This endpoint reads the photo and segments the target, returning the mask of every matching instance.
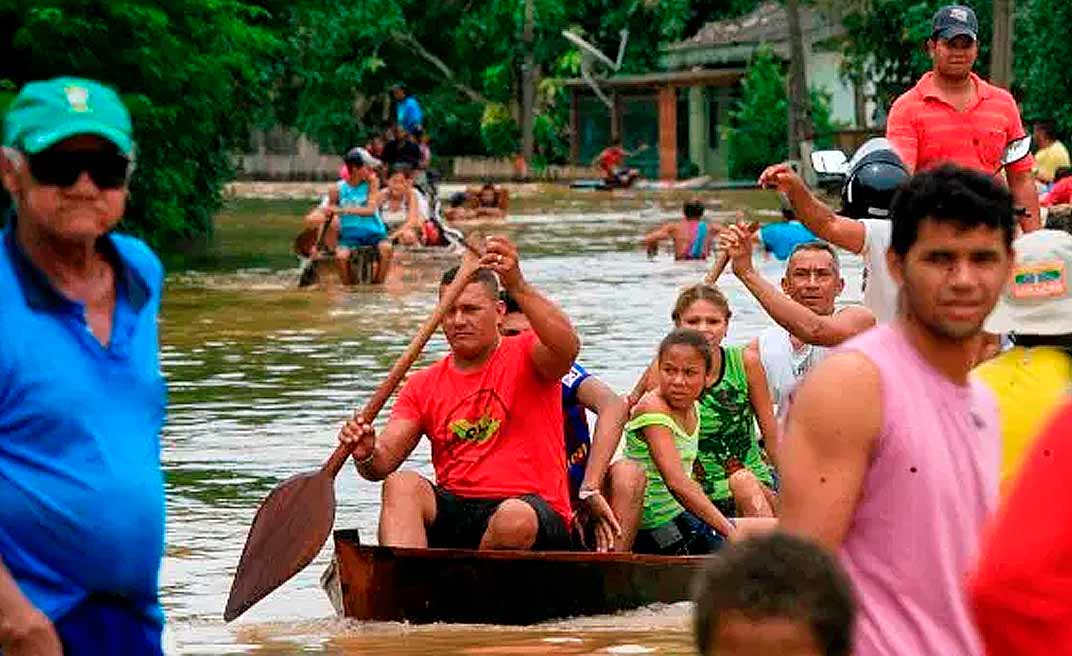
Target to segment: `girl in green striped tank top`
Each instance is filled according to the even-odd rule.
[[[757,517],[774,517],[773,476],[757,437],[755,427],[757,423],[764,439],[773,444],[777,438],[772,404],[761,364],[738,346],[722,347],[721,342],[727,331],[731,312],[724,295],[715,287],[701,284],[682,290],[671,317],[678,328],[695,328],[707,338],[714,360],[713,375],[699,401],[701,422],[698,452],[693,474],[708,496],[722,512],[730,516]]]
[[[642,518],[634,546],[635,552],[668,555],[709,553],[721,545],[722,537],[734,533],[734,527],[718,510],[691,475],[698,448],[700,421],[698,401],[711,370],[711,351],[704,336],[694,330],[674,330],[660,344],[657,362],[658,385],[642,397],[633,410],[632,417],[626,427],[626,456],[635,461],[644,469],[647,480]]]

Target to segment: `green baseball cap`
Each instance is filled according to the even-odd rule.
[[[23,87],[9,106],[4,118],[3,144],[29,154],[36,154],[67,138],[78,135],[90,134],[99,136],[113,143],[124,156],[131,157],[133,152],[132,124],[129,113],[117,94],[112,90],[93,80],[70,77],[61,77],[48,80],[30,82]]]

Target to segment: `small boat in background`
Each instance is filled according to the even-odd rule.
[[[658,603],[674,603],[692,598],[694,578],[708,560],[705,556],[657,556],[629,554],[574,552],[482,551],[477,550],[400,548],[361,545],[357,530],[335,530],[335,553],[333,561],[321,582],[337,611],[346,617],[363,620],[421,623],[462,623],[524,625],[558,618],[612,613]]]

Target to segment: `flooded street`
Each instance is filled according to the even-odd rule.
[[[318,580],[332,554],[330,541],[312,565],[229,626],[222,622],[222,611],[250,522],[261,500],[275,484],[296,473],[317,468],[333,449],[339,422],[365,401],[434,306],[437,276],[456,260],[445,255],[403,254],[400,269],[383,289],[301,290],[296,288],[297,259],[288,251],[308,202],[282,201],[233,201],[218,218],[216,238],[209,249],[167,258],[169,274],[161,320],[162,361],[169,385],[169,415],[162,440],[168,497],[167,549],[162,576],[162,596],[169,623],[164,643],[172,654],[293,653],[354,654],[692,654],[688,603],[647,608],[622,615],[561,621],[528,628],[360,624],[336,619]],[[610,201],[606,194],[567,194],[519,201],[503,230],[518,241],[525,275],[567,310],[583,339],[580,362],[619,391],[629,390],[670,325],[669,313],[678,289],[702,279],[706,263],[675,263],[668,253],[649,261],[637,241],[644,231],[678,214],[682,196],[649,192]],[[348,465],[338,478],[336,528],[358,528],[365,542],[374,542],[380,485],[362,481]],[[721,278],[734,312],[727,343],[743,343],[771,322],[731,272]],[[770,192],[727,192],[704,199],[723,198],[722,209],[777,206]],[[860,298],[860,259],[841,254],[847,287],[842,302]],[[439,334],[431,340],[417,368],[444,355],[447,344]],[[423,441],[407,465],[431,476],[428,446]],[[757,267],[772,281],[781,277],[782,263],[757,257]]]

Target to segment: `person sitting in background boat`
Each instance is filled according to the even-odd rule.
[[[1032,171],[1036,181],[1047,186],[1057,181],[1056,173],[1058,169],[1072,166],[1068,150],[1065,146],[1056,136],[1054,121],[1047,119],[1035,122],[1033,129],[1033,141],[1039,147],[1034,156],[1035,161]]]
[[[618,446],[629,411],[624,400],[602,381],[594,376],[578,363],[574,363],[569,372],[562,379],[562,399],[565,443],[571,500],[577,511],[582,546],[594,547],[596,551],[629,551],[633,544],[642,508],[645,474],[639,466],[628,460],[611,461]],[[504,293],[505,314],[499,332],[505,336],[517,335],[532,329],[529,320],[511,296]],[[593,437],[589,432],[586,409],[597,416]],[[589,528],[595,543],[589,544]]]
[[[387,187],[383,194],[379,209],[381,217],[391,232],[388,238],[391,243],[409,246],[420,246],[424,238],[424,225],[425,219],[420,213],[419,202],[408,175],[409,167],[402,165],[397,165],[388,170]]]
[[[642,465],[647,478],[641,523],[635,542],[635,552],[665,555],[705,554],[717,550],[725,539],[735,532],[734,526],[716,507],[691,475],[697,457],[700,428],[699,399],[712,372],[712,354],[707,341],[701,333],[688,329],[674,329],[659,345],[655,371],[656,384],[637,403],[626,426],[626,456]]]
[[[776,533],[730,545],[713,558],[700,576],[693,623],[698,653],[702,656],[753,656],[757,655],[828,656],[849,656],[852,648],[852,635],[856,612],[856,604],[850,580],[834,557],[817,544],[791,535]]]
[[[383,283],[389,268],[393,250],[387,238],[387,230],[378,213],[380,195],[377,178],[365,161],[360,149],[354,148],[343,158],[349,172],[349,180],[341,180],[329,191],[327,204],[318,212],[311,213],[306,219],[307,225],[322,221],[328,221],[329,239],[338,243],[335,254],[340,277],[344,284],[352,284],[353,280],[350,263],[351,251],[356,248],[375,247],[379,255],[373,270],[373,284]]]
[[[683,207],[683,218],[675,222],[668,222],[649,232],[643,238],[643,243],[650,257],[656,255],[661,242],[668,239],[674,243],[675,260],[702,260],[707,258],[710,252],[712,243],[717,235],[717,230],[702,219],[706,208],[701,200],[693,199],[686,202]]]
[[[606,184],[612,187],[630,187],[639,177],[639,171],[625,166],[625,160],[629,154],[623,149],[621,138],[615,138],[608,147],[599,153],[593,161],[593,165],[598,167]]]
[[[399,125],[395,125],[390,130],[391,138],[384,146],[382,159],[387,166],[391,167],[400,164],[405,164],[415,169],[419,167],[421,159],[420,148],[412,139],[407,131]]]
[[[835,303],[845,284],[840,274],[840,265],[835,249],[825,242],[813,241],[797,245],[789,257],[780,291],[755,270],[752,260],[751,233],[745,225],[735,225],[725,229],[719,240],[719,247],[730,255],[734,273],[778,326],[768,328],[748,344],[746,351],[758,357],[763,368],[773,403],[783,415],[792,391],[807,372],[827,354],[828,350],[874,326],[875,315],[865,307],[853,305],[835,312]],[[768,453],[776,459],[777,443],[766,442]]]
[[[370,481],[384,480],[378,542],[387,546],[483,549],[567,549],[570,544],[568,527],[571,514],[563,432],[561,379],[569,372],[581,345],[567,315],[522,277],[516,247],[505,237],[490,237],[478,271],[444,316],[442,325],[451,353],[435,364],[410,376],[402,389],[386,426],[379,435],[357,416],[344,424],[338,439],[354,445],[353,456],[359,474]],[[504,313],[496,273],[533,328],[516,336],[501,337],[498,327]],[[436,484],[411,471],[397,471],[424,434],[430,439]],[[453,281],[457,268],[445,273],[440,292]]]
[[[414,139],[420,149],[421,157],[419,167],[422,170],[427,170],[430,165],[432,155],[430,147],[430,139],[429,135],[421,130],[414,131]]]
[[[732,517],[753,517],[768,518],[774,516],[774,480],[770,466],[766,462],[754,428],[757,422],[765,442],[772,445],[777,444],[777,429],[763,366],[757,354],[740,346],[723,347],[721,343],[726,334],[732,313],[725,297],[716,287],[700,284],[682,290],[671,314],[675,327],[696,329],[707,338],[712,354],[714,375],[700,399],[700,443],[694,474],[708,496],[724,515]],[[656,380],[655,372],[649,370],[641,388],[652,389]],[[638,400],[630,397],[627,401],[632,405]]]

